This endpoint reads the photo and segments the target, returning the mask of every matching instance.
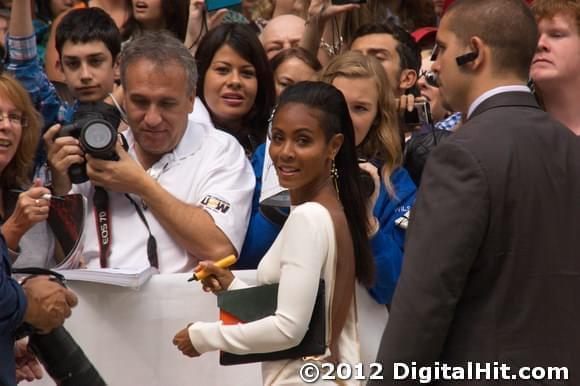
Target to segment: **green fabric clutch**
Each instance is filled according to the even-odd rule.
[[[302,341],[297,346],[281,351],[240,355],[221,351],[220,360],[220,365],[234,365],[255,362],[272,361],[286,359],[294,359],[309,356],[315,356],[324,354],[326,350],[325,286],[324,280],[320,280],[314,308],[308,329]],[[224,324],[246,323],[261,319],[275,314],[277,307],[278,283],[221,292],[217,295],[220,312],[220,318]]]

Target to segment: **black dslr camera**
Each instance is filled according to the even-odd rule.
[[[50,376],[60,386],[106,386],[105,382],[80,347],[64,327],[59,327],[46,334],[41,334],[31,325],[24,323],[16,330],[14,336],[16,340],[29,336],[28,347],[43,365]],[[36,268],[24,268],[20,269],[13,269],[13,273],[21,274],[49,274],[53,280],[65,287],[64,278],[61,274],[48,270]]]
[[[82,103],[75,113],[73,119],[73,123],[63,126],[55,138],[67,136],[71,136],[78,139],[84,152],[89,154],[94,157],[106,160],[118,160],[119,158],[115,150],[117,139],[117,131],[121,118],[120,114],[116,108],[103,102]],[[70,166],[68,173],[72,183],[79,184],[89,180],[86,170],[86,163],[74,164]]]

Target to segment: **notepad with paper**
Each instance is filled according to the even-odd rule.
[[[67,280],[76,281],[83,281],[135,288],[139,288],[149,280],[153,274],[158,273],[157,269],[151,266],[139,269],[103,268],[93,268],[95,269],[84,268],[68,270],[58,270]]]

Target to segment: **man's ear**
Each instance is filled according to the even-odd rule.
[[[189,110],[188,108],[189,113],[192,113],[194,108],[195,99],[196,95],[196,90],[194,89],[191,93],[191,94],[187,96],[187,100],[189,105]]]
[[[120,81],[121,74],[120,73],[120,59],[119,55],[118,55],[113,65],[114,77],[115,81]]]
[[[415,85],[417,81],[418,77],[417,73],[415,70],[409,69],[405,69],[401,71],[401,73],[399,81],[399,89],[401,90],[405,90],[409,89]]]
[[[486,54],[490,52],[484,48],[487,48],[481,38],[475,36],[470,39],[470,44],[475,57],[471,62],[473,68],[480,68],[484,61],[487,60]]]

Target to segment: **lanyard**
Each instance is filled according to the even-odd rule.
[[[112,241],[112,237],[109,207],[109,197],[107,191],[101,187],[95,187],[95,192],[93,197],[93,201],[95,213],[95,218],[99,243],[100,266],[105,269],[108,265],[108,258],[110,254],[111,245]],[[131,203],[132,203],[136,210],[139,217],[147,229],[149,235],[147,243],[147,255],[150,265],[159,269],[157,250],[157,245],[156,240],[152,234],[148,223],[141,209],[133,199],[128,194],[124,194]]]

